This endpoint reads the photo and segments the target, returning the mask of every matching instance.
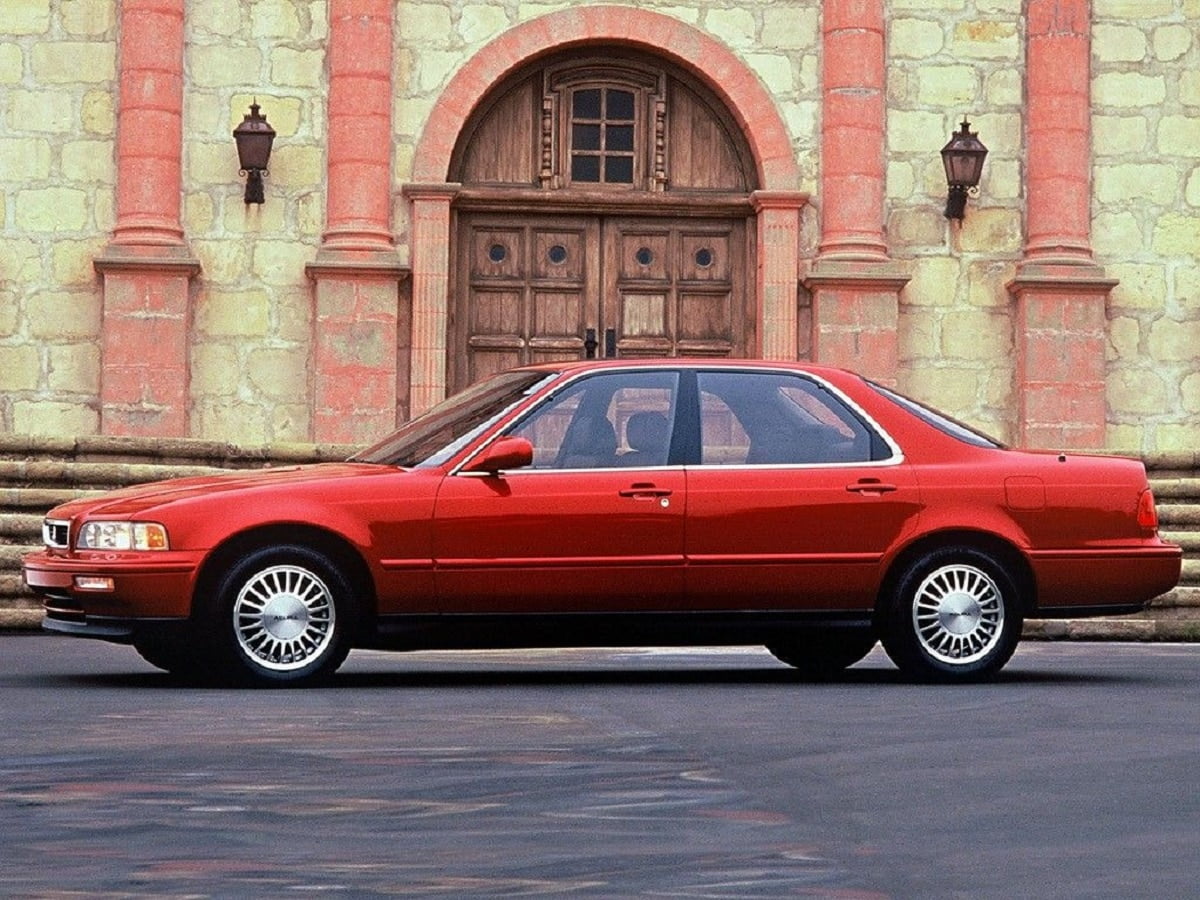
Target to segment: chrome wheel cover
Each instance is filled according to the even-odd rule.
[[[336,611],[332,595],[325,583],[310,570],[294,565],[275,565],[257,572],[239,591],[233,605],[233,621],[239,646],[248,659],[266,669],[283,672],[305,667],[321,656],[333,642]]]
[[[941,663],[957,666],[973,663],[982,659],[997,647],[1002,637],[1005,615],[1003,595],[998,585],[985,571],[971,565],[955,564],[940,567],[926,577],[916,589],[912,607],[912,619],[917,639],[923,651]]]

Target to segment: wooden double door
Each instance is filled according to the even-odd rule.
[[[748,283],[749,230],[746,218],[719,218],[558,215],[529,216],[459,212],[449,344],[451,390],[458,390],[493,372],[518,365],[568,359],[620,357],[722,357],[751,355],[754,346],[756,314],[748,305],[755,293]]]

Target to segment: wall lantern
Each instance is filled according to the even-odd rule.
[[[949,142],[942,148],[941,152],[949,189],[947,202],[944,214],[946,218],[964,220],[968,192],[978,193],[977,187],[979,183],[987,149],[969,129],[969,123],[964,116],[960,131],[953,133]]]
[[[266,117],[259,113],[260,108],[256,101],[250,105],[250,113],[244,116],[243,120],[233,131],[238,153],[241,174],[247,175],[244,202],[261,204],[265,203],[262,177],[267,171],[272,145],[276,132],[267,122]]]

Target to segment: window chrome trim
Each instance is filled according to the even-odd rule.
[[[698,374],[704,372],[727,372],[753,374],[773,374],[805,379],[825,389],[842,402],[882,439],[893,454],[886,459],[828,463],[748,464],[744,463],[725,465],[696,463],[681,466],[637,467],[612,466],[580,469],[524,468],[500,471],[505,475],[574,472],[593,472],[702,469],[706,470],[783,470],[885,468],[905,464],[906,458],[901,447],[883,427],[859,404],[834,385],[814,373],[780,367],[724,364],[715,361],[689,364],[631,366],[627,365],[599,366],[575,373],[556,384],[542,397],[514,416],[449,472],[448,476],[486,476],[492,473],[460,471],[493,442],[578,380],[600,374],[618,372],[672,372],[678,374],[688,371]],[[506,412],[514,412],[511,406]]]

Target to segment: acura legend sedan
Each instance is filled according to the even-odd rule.
[[[332,675],[352,648],[412,649],[758,644],[810,677],[829,677],[867,656],[878,640],[906,676],[962,683],[996,674],[1014,653],[1024,619],[1131,613],[1178,582],[1182,551],[1159,540],[1155,504],[1141,462],[1123,458],[1013,450],[892,390],[840,369],[764,362],[633,360],[550,364],[507,371],[484,379],[347,461],[164,481],[63,504],[44,523],[45,548],[24,558],[24,580],[44,599],[46,630],[130,644],[151,664],[192,680],[263,685],[306,685]]]

